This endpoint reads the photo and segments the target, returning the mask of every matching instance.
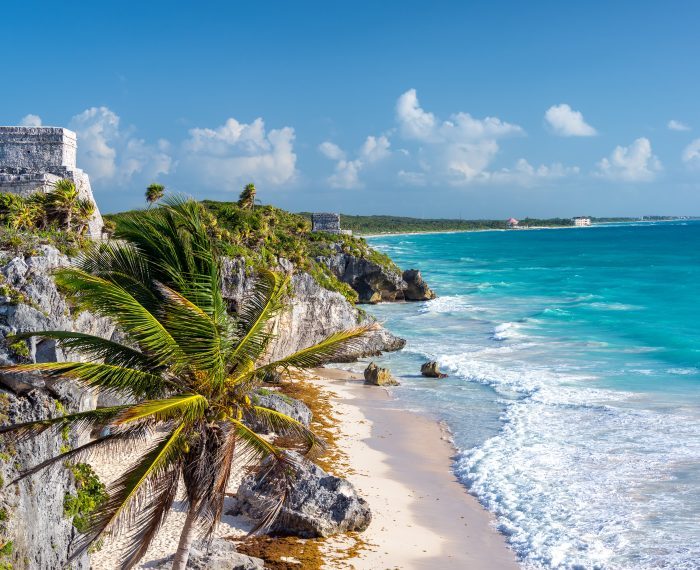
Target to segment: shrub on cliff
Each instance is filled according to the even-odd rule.
[[[123,568],[130,568],[143,556],[173,504],[181,480],[185,483],[187,513],[172,570],[184,570],[196,528],[210,537],[219,519],[235,455],[242,457],[248,467],[265,463],[268,480],[275,481],[280,496],[259,524],[270,525],[283,503],[293,481],[294,456],[252,431],[242,419],[252,417],[278,433],[303,441],[307,453],[317,449],[321,442],[305,426],[285,415],[255,404],[251,396],[266,375],[283,368],[316,366],[353,347],[371,327],[361,327],[334,334],[316,345],[269,364],[257,365],[272,338],[268,322],[282,307],[289,280],[273,272],[260,269],[257,283],[238,315],[229,315],[220,288],[220,253],[206,208],[193,201],[172,200],[148,215],[123,218],[113,242],[93,245],[72,268],[60,270],[55,277],[77,306],[113,320],[125,335],[125,344],[81,333],[45,330],[16,336],[20,339],[38,337],[54,340],[67,350],[80,352],[86,360],[15,365],[4,368],[4,373],[36,373],[55,379],[70,378],[90,388],[127,397],[138,403],[64,415],[50,419],[1,427],[0,432],[20,439],[51,431],[57,435],[68,426],[78,431],[101,433],[98,437],[23,472],[18,480],[65,461],[79,461],[94,451],[112,453],[144,441],[151,445],[106,491],[107,497],[98,509],[81,514],[86,532],[76,543],[71,559],[107,534],[127,534],[128,547],[124,553]]]

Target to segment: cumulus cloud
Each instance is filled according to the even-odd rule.
[[[360,172],[373,163],[383,160],[391,155],[390,142],[386,135],[378,136],[368,136],[360,148],[353,160],[346,159],[346,153],[337,145],[329,141],[325,141],[318,146],[319,150],[325,157],[336,161],[334,172],[327,180],[332,187],[349,189],[362,187],[363,183],[360,179]]]
[[[38,127],[42,126],[42,121],[39,115],[32,114],[28,114],[22,118],[20,122],[20,126],[33,127]]]
[[[606,179],[633,182],[650,182],[662,168],[660,161],[653,153],[649,139],[643,137],[636,139],[629,147],[617,146],[608,158],[603,158],[598,164],[598,169],[595,174]]]
[[[581,112],[573,110],[568,104],[562,103],[563,104],[551,106],[545,113],[545,120],[556,135],[569,137],[574,136],[593,136],[597,134],[596,130],[591,126],[586,123]]]
[[[668,130],[679,131],[689,131],[691,130],[689,126],[680,121],[672,119],[667,124]]]
[[[684,150],[682,154],[682,159],[685,164],[690,167],[696,168],[700,167],[700,138],[699,138],[692,141]]]
[[[296,155],[294,151],[295,130],[289,126],[267,131],[263,119],[259,118],[248,124],[239,122],[234,118],[228,118],[222,126],[214,128],[195,128],[190,130],[188,139],[183,144],[184,155],[182,161],[183,167],[198,177],[198,181],[208,186],[226,190],[239,190],[242,185],[251,181],[261,184],[279,185],[292,181],[296,174]]]
[[[123,184],[129,181],[138,174],[148,177],[153,177],[170,172],[173,164],[167,141],[161,140],[155,145],[149,144],[143,139],[133,137],[133,128],[121,129],[119,116],[107,107],[92,107],[71,118],[69,127],[76,132],[78,139],[78,165],[87,172],[93,181],[103,180]]]
[[[431,179],[438,183],[461,185],[482,181],[488,177],[488,170],[499,151],[498,141],[504,138],[525,135],[524,131],[520,126],[503,121],[497,117],[475,118],[468,113],[462,112],[455,113],[445,120],[441,120],[434,114],[423,109],[420,104],[415,89],[410,89],[400,96],[396,105],[396,118],[401,136],[410,141],[415,141],[421,145],[418,152],[422,170],[431,170]],[[399,179],[406,184],[425,184],[425,176],[418,176],[416,171],[405,169],[399,172]]]

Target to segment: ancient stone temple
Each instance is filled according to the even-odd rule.
[[[350,235],[353,233],[349,230],[342,230],[340,226],[340,215],[335,213],[312,213],[312,231],[316,232],[321,231],[336,234],[343,234]]]
[[[0,192],[12,192],[25,197],[37,192],[48,192],[56,181],[66,178],[74,182],[81,198],[94,200],[88,175],[76,166],[77,138],[75,132],[59,127],[38,127],[0,126]],[[99,237],[102,229],[102,219],[96,205],[95,213],[89,224],[88,233],[93,237]]]

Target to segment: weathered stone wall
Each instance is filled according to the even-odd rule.
[[[40,172],[51,172],[57,168],[65,167],[69,169],[76,169],[77,135],[70,130],[58,127],[30,127],[0,126],[0,167],[24,169]]]
[[[75,133],[67,129],[56,127],[30,127],[0,126],[0,192],[10,192],[26,197],[35,192],[48,192],[57,180],[65,178],[74,182],[81,198],[94,200],[88,175],[76,166],[77,139]],[[96,204],[96,210],[89,224],[88,233],[95,238],[101,237],[102,219]]]

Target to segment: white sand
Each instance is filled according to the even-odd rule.
[[[338,552],[350,547],[354,542],[343,537],[331,539],[324,545],[329,569],[441,569],[516,570],[518,566],[512,553],[494,527],[492,518],[455,479],[450,470],[453,448],[437,423],[419,415],[393,408],[389,393],[382,388],[365,386],[346,372],[333,369],[321,369],[310,379],[331,396],[338,434],[337,445],[347,456],[349,465],[337,467],[338,475],[346,476],[369,503],[373,516],[372,524],[360,537],[369,545],[350,561],[339,561]],[[137,568],[152,568],[154,562],[174,553],[185,516],[180,501],[176,501],[173,510]],[[116,479],[137,455],[136,451],[123,457],[94,460],[93,466],[103,482],[108,483]],[[92,569],[97,570],[112,570],[119,567],[118,561],[123,539],[106,540],[102,550],[92,555]],[[222,537],[243,537],[252,524],[244,518],[224,516],[215,536]],[[228,491],[235,493],[238,482],[232,479]]]

